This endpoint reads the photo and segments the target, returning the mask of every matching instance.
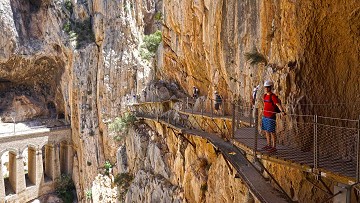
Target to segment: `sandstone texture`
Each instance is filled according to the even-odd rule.
[[[147,121],[146,124],[139,124],[135,130],[131,129],[123,146],[127,149],[122,151],[124,157],[121,162],[117,161],[119,173],[130,173],[134,174],[134,178],[131,183],[126,194],[122,198],[127,202],[256,202],[257,200],[252,195],[240,179],[235,179],[234,169],[227,166],[224,159],[220,154],[216,153],[212,145],[205,140],[201,138],[193,136],[187,136],[190,141],[195,144],[195,148],[185,140],[168,128],[156,122]]]
[[[0,122],[26,121],[41,118],[59,118],[71,123],[74,155],[73,174],[79,202],[88,201],[85,193],[95,186],[93,182],[102,170],[107,159],[115,166],[113,174],[131,172],[134,176],[133,183],[123,197],[125,201],[146,201],[231,202],[255,202],[240,180],[233,179],[224,162],[203,139],[191,137],[198,147],[195,151],[191,146],[167,130],[153,124],[151,132],[132,132],[120,142],[115,140],[107,125],[127,109],[126,104],[138,101],[163,100],[191,95],[193,84],[200,89],[200,96],[211,99],[217,89],[225,100],[235,100],[245,103],[249,103],[253,86],[260,84],[266,79],[275,81],[275,90],[285,105],[288,112],[295,113],[312,114],[357,119],[360,113],[360,78],[359,59],[360,53],[360,4],[359,0],[337,1],[302,1],[280,0],[276,1],[238,0],[166,0],[64,0],[0,0]],[[141,59],[139,50],[143,40],[143,35],[152,33],[161,27],[163,40],[155,57],[149,62]],[[266,57],[267,64],[250,65],[243,55],[255,49]],[[294,192],[294,199],[309,200],[300,192]],[[95,184],[97,189],[109,185]],[[239,194],[235,189],[242,188]]]
[[[355,0],[344,2],[337,1],[315,2],[310,0],[301,2],[284,0],[276,1],[252,1],[248,0],[240,1],[212,1],[204,0],[196,1],[187,0],[183,1],[167,1],[164,5],[165,14],[163,31],[164,45],[164,54],[163,65],[159,72],[165,77],[169,77],[176,81],[191,94],[193,84],[200,89],[200,94],[213,99],[213,93],[216,89],[226,99],[249,102],[253,86],[261,85],[265,79],[272,79],[275,83],[275,91],[286,105],[288,111],[296,113],[315,113],[323,115],[357,119],[359,112],[359,82],[359,16],[360,2]],[[252,66],[246,61],[244,54],[255,48],[264,55],[268,62],[266,66],[262,64]],[[338,105],[315,105],[335,103]]]

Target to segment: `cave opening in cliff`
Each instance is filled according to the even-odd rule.
[[[58,115],[64,112],[64,100],[60,84],[64,69],[63,61],[56,58],[44,57],[40,57],[36,59],[13,58],[1,66],[5,72],[2,72],[2,76],[0,79],[0,117],[3,122],[22,122],[45,118],[50,119],[56,119]],[[65,116],[60,116],[60,118]]]

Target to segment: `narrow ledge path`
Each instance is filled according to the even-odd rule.
[[[192,129],[188,129],[170,124],[163,120],[144,116],[138,118],[140,119],[158,122],[183,134],[187,134],[201,137],[208,140],[214,147],[222,153],[226,161],[230,162],[235,169],[242,180],[247,186],[251,192],[260,202],[267,203],[279,203],[292,202],[286,195],[282,193],[278,190],[273,187],[270,182],[265,179],[260,173],[249,161],[239,149],[231,143],[225,141],[219,137],[215,134],[205,132],[197,130]]]

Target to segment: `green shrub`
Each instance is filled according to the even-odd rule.
[[[109,127],[110,131],[115,132],[123,132],[127,133],[128,130],[130,126],[132,126],[136,120],[136,118],[133,114],[129,113],[125,113],[123,117],[116,117],[114,121],[110,124],[109,123]]]
[[[158,12],[154,15],[154,19],[158,21],[161,21],[162,19],[162,13],[160,12]]]
[[[144,37],[143,44],[144,42],[143,47],[145,48],[150,52],[155,53],[158,47],[161,42],[162,38],[162,34],[160,30],[158,30],[154,33],[149,35],[145,35]]]
[[[149,60],[156,55],[154,54],[156,53],[152,53],[147,50],[148,49],[141,48],[140,51],[140,56],[142,59]]]
[[[92,190],[90,189],[85,192],[86,198],[87,199],[92,199]]]
[[[148,60],[155,55],[156,52],[158,47],[162,40],[162,34],[160,30],[158,30],[154,33],[149,35],[145,35],[143,41],[143,43],[140,48],[140,56],[144,59]]]
[[[72,191],[75,187],[73,182],[70,176],[65,174],[62,174],[59,178],[55,179],[55,190],[58,196],[66,203],[72,203],[74,199],[74,197]]]
[[[76,42],[76,48],[81,48],[84,44],[95,42],[95,36],[93,32],[92,27],[91,19],[89,18],[82,21],[74,21],[70,20],[64,23],[63,28],[63,29],[69,36],[69,40],[72,41]]]
[[[64,3],[65,5],[65,7],[71,14],[73,10],[73,6],[70,0],[66,0]]]
[[[111,165],[110,161],[106,160],[108,161],[105,161],[104,166],[105,170],[105,174],[108,175],[109,175],[110,171],[110,168],[112,168],[112,163]]]

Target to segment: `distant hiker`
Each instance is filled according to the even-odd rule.
[[[264,108],[262,120],[262,130],[266,132],[265,133],[267,141],[267,145],[262,148],[266,150],[267,150],[271,153],[275,152],[277,151],[276,146],[276,136],[275,132],[276,128],[276,113],[281,113],[281,115],[286,115],[283,107],[282,106],[280,101],[276,95],[272,93],[273,83],[273,82],[268,80],[264,82],[264,86],[266,94],[264,96]]]
[[[197,99],[199,95],[199,89],[194,86],[193,87],[193,99]]]
[[[135,94],[133,94],[133,103],[136,103],[137,102],[137,98]]]
[[[252,105],[255,105],[256,100],[257,92],[259,88],[259,85],[255,86],[254,87],[254,88],[252,92],[252,98],[251,99]]]
[[[222,99],[218,92],[216,90],[215,93],[215,109],[217,113],[219,111],[222,104]]]
[[[144,102],[146,102],[147,93],[146,89],[143,89]]]

